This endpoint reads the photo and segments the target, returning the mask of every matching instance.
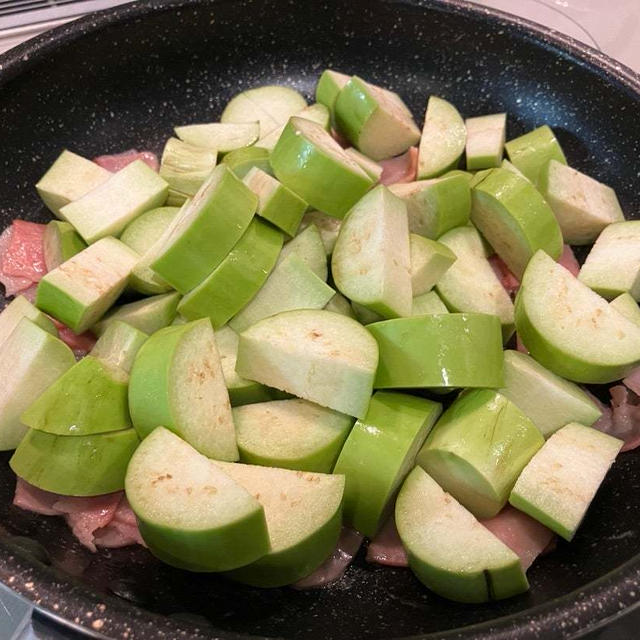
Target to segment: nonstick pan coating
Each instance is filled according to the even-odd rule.
[[[640,202],[640,80],[632,72],[573,40],[495,12],[451,0],[389,2],[364,0],[314,2],[265,0],[136,3],[82,19],[41,36],[0,57],[0,217],[3,228],[15,216],[38,221],[50,219],[32,186],[64,146],[88,157],[135,147],[160,152],[174,125],[216,119],[227,100],[239,90],[266,83],[283,83],[299,89],[311,100],[317,75],[326,67],[354,73],[402,93],[420,123],[429,93],[450,99],[466,115],[508,111],[510,138],[545,122],[555,129],[572,165],[615,187],[627,217],[638,217]],[[367,565],[360,556],[343,581],[328,590],[300,592],[289,589],[259,590],[242,587],[212,576],[187,574],[157,563],[142,547],[91,553],[80,546],[60,519],[37,516],[10,506],[15,481],[4,456],[0,462],[0,579],[40,605],[49,614],[108,637],[145,639],[275,637],[334,640],[408,637],[501,639],[568,638],[603,622],[637,600],[640,584],[640,452],[621,454],[574,541],[539,561],[530,571],[530,593],[492,605],[460,605],[440,599],[423,588],[409,571]]]

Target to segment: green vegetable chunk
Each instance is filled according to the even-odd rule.
[[[302,399],[295,398],[286,400],[264,402],[236,407],[233,411],[241,462],[266,466],[322,473],[331,473],[336,460],[353,424],[353,418]]]
[[[52,434],[36,430],[30,430],[18,446],[9,463],[14,473],[29,483],[43,490],[69,496],[96,496],[122,490],[129,462],[140,442],[134,428],[108,433],[72,437]]]
[[[559,258],[563,249],[563,240],[561,231],[553,212],[540,194],[530,182],[507,170],[500,168],[493,169],[478,183],[472,189],[472,203],[471,220],[518,279],[521,279],[527,264],[535,252],[541,249],[555,259]]]
[[[96,323],[121,294],[138,259],[138,255],[124,244],[114,238],[108,237],[99,240],[71,258],[43,277],[38,285],[36,297],[36,306],[65,324],[76,333],[81,333]]]
[[[182,298],[178,306],[179,313],[189,320],[205,317],[210,318],[213,328],[217,329],[225,324],[253,299],[267,279],[277,260],[283,241],[282,233],[259,219],[254,218],[245,232],[230,252],[206,279],[194,289]]]
[[[589,427],[575,423],[570,423],[552,435],[524,469],[513,489],[509,500],[512,505],[536,519],[568,541],[572,540],[606,474],[624,443],[620,440]]]
[[[471,313],[453,313],[428,315],[371,323],[367,328],[377,342],[380,356],[374,388],[438,388],[473,387],[499,387],[503,385],[503,361],[500,322],[496,316]],[[449,345],[465,345],[451,349]]]
[[[0,361],[0,378],[3,382],[0,392],[0,451],[15,449],[28,430],[19,418],[37,396],[43,392],[63,374],[75,364],[75,358],[70,348],[55,336],[41,328],[26,317],[22,317],[2,343],[2,357]]]
[[[340,292],[348,298],[386,317],[408,316],[411,311],[412,296],[411,263],[406,207],[402,201],[382,185],[373,189],[354,206],[343,221],[333,252],[331,265],[333,278]]]
[[[243,377],[257,381],[351,416],[362,417],[366,414],[378,359],[378,349],[375,341],[361,325],[346,316],[322,310],[297,310],[284,312],[264,319],[241,333],[236,368],[237,373]]]
[[[154,333],[158,330],[171,324],[176,315],[176,310],[181,296],[176,292],[169,293],[157,295],[134,302],[115,307],[93,326],[92,330],[97,336],[101,336],[111,325],[117,322],[124,322],[137,329],[149,335]]]
[[[518,556],[474,518],[472,514],[441,489],[435,481],[421,468],[417,467],[409,475],[401,490],[396,503],[395,517],[399,535],[408,554],[409,566],[423,584],[436,593],[452,600],[468,603],[483,602],[507,598],[527,590],[529,585]]]
[[[345,522],[367,537],[373,538],[386,519],[396,492],[414,464],[417,453],[442,410],[442,405],[426,399],[414,397],[406,394],[380,391],[373,395],[366,416],[356,422],[341,452],[333,473],[344,474],[346,479],[344,513]]]
[[[45,204],[56,216],[60,217],[60,209],[71,202],[79,199],[90,191],[105,183],[113,174],[91,161],[68,150],[64,150],[36,185],[36,190]]]
[[[250,493],[257,496],[263,508],[269,533],[270,551],[258,560],[226,574],[231,579],[254,586],[263,587],[276,587],[290,584],[312,573],[335,549],[341,529],[341,508],[344,480],[343,476],[312,473],[247,465],[219,463],[222,470]]]
[[[47,271],[51,271],[67,260],[86,248],[86,244],[75,230],[70,223],[62,221],[53,220],[47,224],[43,238],[44,259]]]
[[[239,459],[228,394],[223,375],[213,331],[209,319],[202,319],[182,325],[167,327],[157,332],[146,341],[137,354],[130,376],[129,399],[131,421],[142,439],[160,425],[172,430],[203,454],[213,458],[232,461]]]
[[[541,172],[550,160],[554,160],[566,166],[567,162],[563,151],[552,129],[547,124],[510,141],[506,142],[505,147],[511,163],[533,183],[537,185]]]
[[[564,268],[540,250],[531,260],[524,275],[515,306],[515,321],[518,334],[532,355],[539,363],[559,376],[581,383],[606,383],[621,379],[640,363],[640,326],[629,320]]]
[[[34,401],[20,416],[23,424],[33,429],[60,436],[76,436],[93,435],[125,429],[131,427],[127,400],[128,374],[124,371],[90,355],[79,361],[59,378],[40,395]]]
[[[180,568],[201,571],[225,571],[246,565],[265,555],[270,549],[269,537],[263,508],[253,496],[213,461],[202,455],[172,432],[160,426],[143,440],[130,461],[125,480],[125,493],[137,518],[140,532],[150,551],[164,562]]]
[[[319,124],[294,116],[288,123],[271,154],[270,161],[276,177],[286,186],[301,197],[312,206],[336,218],[342,218],[373,184],[373,180],[348,156],[340,146]]]
[[[435,426],[417,457],[416,461],[446,491],[478,518],[492,518],[506,505],[510,493],[521,471],[544,442],[542,434],[529,418],[510,400],[496,391],[488,389],[478,389],[462,393],[449,408]]]
[[[611,224],[604,229],[594,244],[581,269],[578,277],[580,281],[607,299],[611,299],[623,293],[629,293],[636,301],[640,300],[640,221],[626,221]]]
[[[590,427],[601,416],[601,412],[590,397],[577,385],[566,380],[549,371],[529,356],[518,351],[506,350],[504,354],[504,367],[505,385],[499,392],[518,406],[533,422],[547,438],[553,433],[570,422],[579,422]]]
[[[157,173],[141,160],[136,160],[110,176],[108,180],[80,198],[62,207],[59,212],[60,217],[71,223],[86,242],[90,244],[107,236],[118,236],[132,220],[145,211],[161,205],[166,201],[169,185]]]
[[[196,195],[183,209],[161,238],[150,251],[147,260],[152,270],[184,295],[203,281],[224,258],[249,226],[257,206],[257,198],[224,164],[215,168]]]

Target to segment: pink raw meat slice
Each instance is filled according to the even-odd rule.
[[[17,477],[15,492],[13,502],[14,505],[22,509],[44,515],[61,515],[59,511],[52,506],[62,497],[57,494],[42,490],[28,483],[21,478]]]
[[[85,498],[63,496],[52,506],[65,516],[65,520],[80,543],[92,551],[96,551],[94,533],[99,529],[106,527],[111,521],[115,514],[122,496],[122,492],[108,494]]]
[[[12,276],[5,274],[2,268],[7,251],[12,239],[13,231],[13,224],[4,230],[0,236],[0,282],[5,288],[5,294],[7,297],[15,295],[29,288],[33,283],[31,279],[23,277]]]
[[[88,353],[94,347],[97,340],[93,333],[89,331],[87,331],[81,334],[76,334],[68,327],[51,316],[51,319],[58,330],[59,338],[69,346],[73,350],[76,357],[82,357]]]
[[[332,129],[331,132],[332,137],[336,140],[341,147],[346,148],[350,147],[351,145],[348,139],[347,139],[340,133],[334,129]]]
[[[157,172],[159,168],[159,164],[157,156],[153,152],[145,151],[140,152],[135,149],[130,149],[117,154],[103,155],[93,158],[93,162],[105,169],[111,172],[115,173],[134,161],[139,159],[146,163],[151,168]]]
[[[502,259],[498,255],[489,256],[489,261],[496,275],[507,292],[512,296],[516,293],[519,288],[520,284],[519,280],[516,277],[509,269]]]
[[[380,180],[380,184],[389,185],[397,183],[404,183],[413,182],[416,178],[418,159],[418,149],[412,146],[407,152],[403,154],[390,159],[380,161],[383,171]]]
[[[627,387],[637,395],[640,396],[640,367],[637,367],[631,371],[629,375],[622,380],[623,384]]]
[[[28,288],[24,289],[19,292],[21,296],[25,297],[27,300],[33,304],[35,304],[36,297],[38,284],[33,282]]]
[[[601,418],[592,426],[624,441],[621,451],[628,451],[640,446],[640,397],[635,393],[623,385],[616,385],[610,389],[611,399],[611,409],[610,420]]]
[[[371,541],[368,546],[366,557],[367,562],[396,567],[408,567],[408,558],[397,531],[394,516],[391,516],[375,537]]]
[[[517,333],[516,335],[516,349],[521,352],[528,355],[529,351],[522,341],[519,335]]]
[[[123,495],[113,518],[106,527],[100,529],[95,532],[94,541],[96,545],[109,548],[118,548],[135,544],[146,546],[139,531],[136,518],[128,502],[127,498]]]
[[[500,513],[492,518],[479,521],[490,531],[519,556],[524,572],[529,568],[537,556],[541,554],[549,545],[554,537],[554,533],[536,520],[512,507],[508,504]]]
[[[2,271],[5,275],[27,279],[33,282],[38,282],[47,271],[44,259],[44,252],[43,237],[46,225],[17,219],[12,222],[12,231],[8,245],[2,259]]]
[[[336,548],[330,557],[315,571],[310,575],[300,580],[292,585],[295,589],[311,589],[323,587],[335,582],[341,578],[357,553],[363,541],[363,536],[356,531],[348,527],[343,526],[341,534]]]
[[[91,497],[64,496],[37,488],[18,477],[13,503],[17,507],[43,515],[64,516],[73,533],[82,544],[92,551],[96,552],[96,545],[105,547],[116,548],[136,544],[144,544],[138,528],[136,519],[123,491]]]
[[[563,252],[557,262],[564,267],[576,277],[578,276],[580,270],[580,266],[570,246],[565,244],[563,247]]]

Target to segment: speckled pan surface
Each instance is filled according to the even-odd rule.
[[[402,93],[420,121],[428,94],[435,93],[453,101],[467,115],[508,111],[510,137],[544,122],[555,128],[572,164],[615,186],[627,215],[639,216],[640,170],[640,80],[629,70],[565,37],[544,34],[525,22],[509,20],[495,12],[452,1],[383,2],[363,0],[321,2],[247,0],[236,2],[138,2],[67,25],[0,57],[0,221],[3,227],[13,216],[45,221],[48,217],[31,186],[64,146],[87,156],[133,147],[160,150],[173,125],[217,118],[226,100],[239,89],[270,82],[286,83],[311,96],[317,75],[325,66],[355,72]],[[543,559],[530,571],[531,593],[488,606],[463,606],[443,601],[422,588],[409,572],[367,565],[360,556],[343,581],[326,591],[257,590],[240,587],[211,576],[187,574],[156,563],[141,547],[92,554],[77,545],[61,520],[32,515],[10,506],[14,481],[5,456],[0,458],[0,578],[50,612],[103,637],[142,639],[276,637],[335,640],[403,637],[501,639],[572,638],[639,600],[640,580],[640,452],[623,454],[604,484],[575,541]]]

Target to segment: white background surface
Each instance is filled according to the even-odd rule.
[[[640,72],[640,0],[471,0],[474,2],[519,15],[562,32],[600,50],[630,67]]]

